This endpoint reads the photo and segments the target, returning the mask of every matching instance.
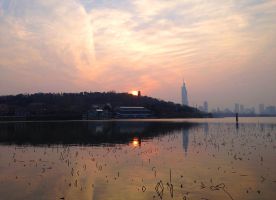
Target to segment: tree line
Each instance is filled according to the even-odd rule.
[[[31,118],[39,117],[60,118],[66,118],[81,119],[81,116],[90,109],[94,105],[100,105],[102,106],[107,105],[111,107],[111,111],[117,107],[122,106],[142,106],[152,111],[155,117],[165,118],[166,117],[202,117],[204,114],[195,108],[174,103],[146,96],[135,96],[127,93],[105,92],[81,92],[79,93],[46,93],[24,94],[0,96],[0,116],[17,116],[24,115]]]

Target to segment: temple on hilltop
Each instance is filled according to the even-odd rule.
[[[183,83],[181,90],[182,94],[182,105],[188,106],[189,105],[188,102],[188,96],[187,91],[184,80]]]

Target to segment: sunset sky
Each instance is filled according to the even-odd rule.
[[[142,94],[176,102],[180,102],[180,88],[184,79],[186,83],[190,102],[194,105],[202,104],[204,100],[208,101],[211,107],[220,106],[234,108],[233,104],[237,102],[253,106],[260,103],[276,105],[276,0],[97,0],[0,0],[0,95],[23,93],[46,92],[113,91],[121,92],[135,90],[141,90]]]

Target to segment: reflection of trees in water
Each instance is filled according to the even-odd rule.
[[[95,121],[91,122],[79,121],[72,121],[70,122],[28,122],[6,123],[0,124],[0,143],[5,144],[31,145],[60,144],[70,144],[93,145],[107,145],[122,144],[131,142],[135,137],[141,140],[155,137],[172,133],[174,131],[184,129],[188,129],[196,124],[169,122],[163,122],[115,121]]]

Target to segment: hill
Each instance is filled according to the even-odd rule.
[[[112,112],[116,107],[123,106],[141,106],[151,110],[154,116],[159,118],[163,118],[167,117],[170,118],[174,117],[178,118],[183,117],[202,117],[202,113],[196,109],[191,107],[185,106],[171,102],[169,102],[146,96],[136,96],[126,93],[104,92],[82,92],[78,93],[46,93],[24,94],[0,96],[0,116],[24,116],[28,119],[81,119],[83,114],[87,112],[94,105],[102,105],[100,106],[108,105],[111,111]]]

